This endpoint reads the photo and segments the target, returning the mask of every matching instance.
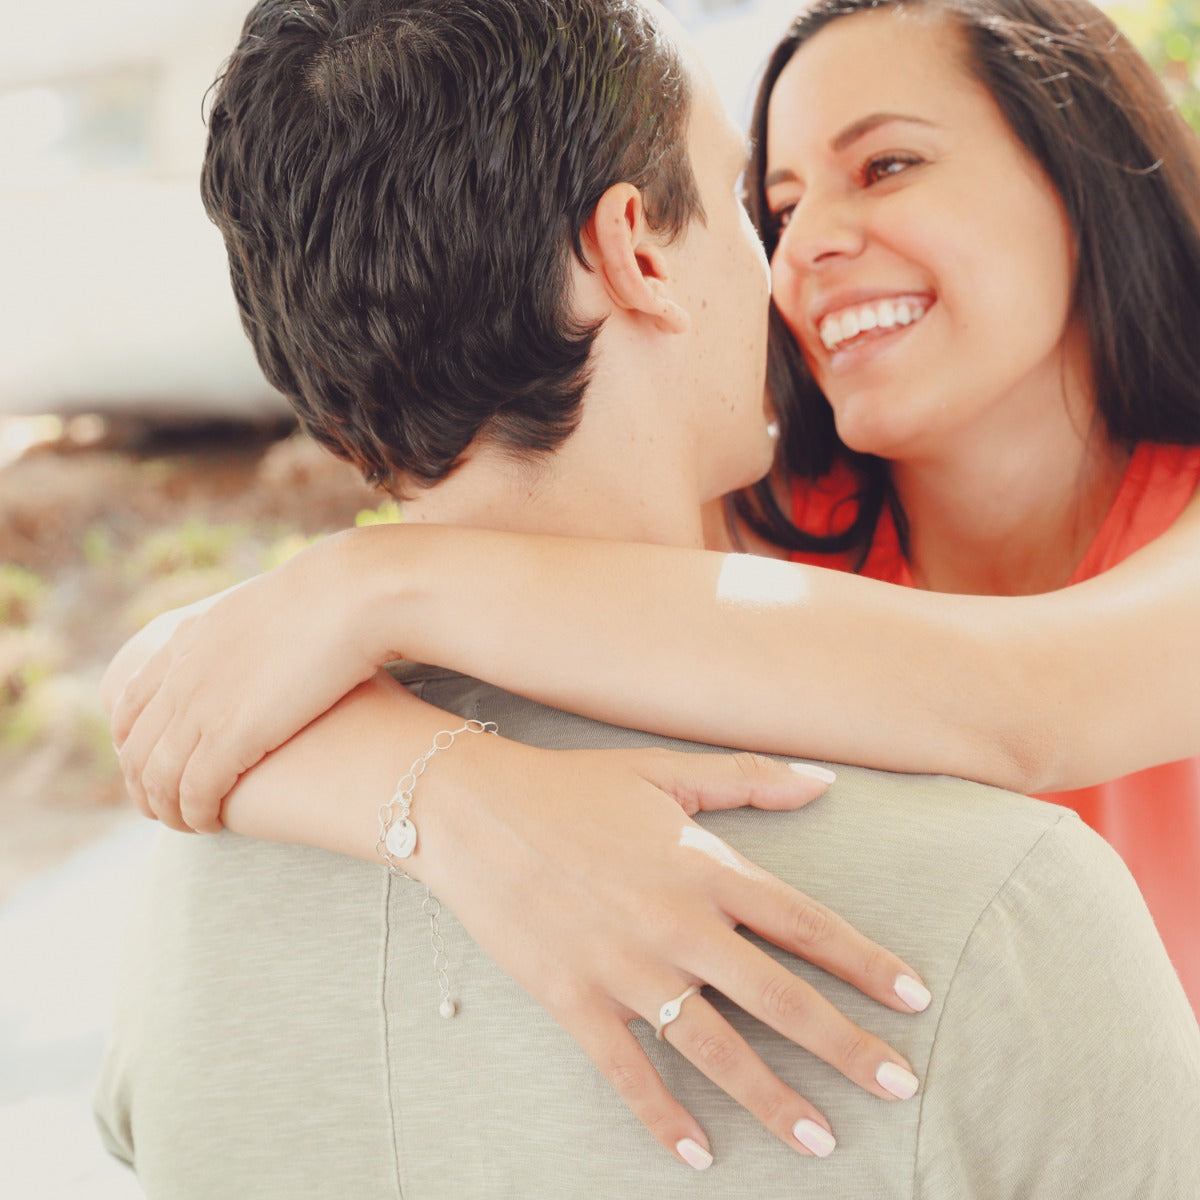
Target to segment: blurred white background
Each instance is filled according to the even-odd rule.
[[[0,53],[0,145],[4,146],[5,173],[0,186],[0,413],[174,405],[233,411],[274,403],[240,334],[225,272],[220,238],[204,217],[195,180],[203,150],[202,96],[233,43],[247,7],[245,0],[65,0],[52,6],[12,4]]]
[[[5,167],[0,185],[0,414],[125,410],[214,415],[256,415],[282,410],[282,403],[262,382],[237,320],[219,236],[204,216],[196,182],[204,145],[202,98],[237,36],[248,0],[61,0],[52,6],[11,3],[0,53],[0,139]],[[694,30],[732,111],[744,112],[754,71],[795,6],[794,0],[678,0],[674,8]]]
[[[127,410],[182,414],[259,416],[283,411],[282,403],[261,380],[236,318],[219,237],[204,217],[196,185],[204,141],[202,98],[239,31],[248,0],[62,0],[47,6],[7,1],[6,37],[0,43],[0,139],[5,167],[0,185],[0,414]],[[692,30],[732,113],[744,121],[758,68],[800,0],[673,0],[671,6]]]

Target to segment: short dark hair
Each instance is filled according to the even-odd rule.
[[[584,261],[581,232],[604,190],[620,181],[642,188],[650,227],[673,238],[702,210],[687,150],[688,80],[674,47],[636,0],[259,0],[246,19],[238,45],[214,87],[201,188],[206,210],[224,236],[241,319],[268,380],[288,397],[309,433],[373,481],[399,491],[406,480],[424,487],[446,477],[478,436],[521,457],[555,449],[577,426],[596,327],[579,323],[571,311],[569,257]]]
[[[1145,441],[1200,444],[1200,141],[1171,103],[1153,71],[1107,16],[1086,0],[819,0],[795,20],[766,66],[754,110],[747,206],[771,256],[779,240],[764,194],[768,105],[776,81],[799,47],[836,19],[901,4],[945,13],[965,35],[971,71],[988,89],[1009,125],[1055,187],[1068,214],[1078,253],[1074,306],[1088,337],[1098,413],[1110,440],[1121,446]],[[739,511],[765,534],[794,549],[866,552],[884,503],[893,503],[887,462],[852,452],[838,440],[831,412],[778,313],[772,312],[768,381],[782,420],[785,463],[799,477],[818,478],[841,457],[857,471],[862,485],[855,524],[840,539],[814,539],[795,529],[765,486],[739,496]]]

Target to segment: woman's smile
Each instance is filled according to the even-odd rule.
[[[831,354],[905,329],[919,322],[926,314],[930,305],[924,297],[903,296],[847,307],[831,313],[820,320],[818,330],[821,342]]]

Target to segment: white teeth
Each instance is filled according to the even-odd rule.
[[[888,330],[898,327],[907,327],[921,320],[928,310],[925,301],[914,299],[901,300],[884,300],[847,309],[822,319],[818,330],[821,341],[827,350],[833,351],[862,334],[877,330]]]

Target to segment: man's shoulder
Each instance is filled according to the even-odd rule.
[[[1026,904],[1049,926],[1060,912],[1085,909],[1090,902],[1098,913],[1130,904],[1142,907],[1125,869],[1105,843],[1066,809],[984,785],[941,776],[904,775],[832,763],[838,778],[826,794],[799,811],[781,812],[742,809],[701,814],[697,819],[758,865],[831,908],[859,930],[918,966],[929,985],[944,994],[962,965],[968,944],[991,907],[1032,879]],[[429,700],[467,716],[498,721],[504,736],[551,748],[601,748],[651,746],[710,751],[721,749],[661,738],[556,711],[451,672],[408,667],[408,682]],[[1040,923],[1019,947],[1026,970],[1034,970],[1051,955]],[[861,1001],[854,991],[818,973],[813,978],[837,1003],[852,1008]],[[998,992],[1005,983],[993,972]],[[1113,895],[1097,902],[1097,892]]]
[[[1177,986],[1144,903],[1124,863],[1108,844],[1067,809],[989,786],[947,777],[898,774],[830,763],[838,778],[825,795],[797,812],[735,810],[701,815],[698,819],[754,862],[825,904],[869,936],[915,964],[937,995],[965,986],[1001,1011],[1014,975],[1055,974],[1061,964],[1063,931],[1087,925],[1087,930],[1064,935],[1092,943],[1097,925],[1122,932],[1098,943],[1087,972],[1099,979],[1122,955],[1131,956],[1170,993]],[[713,751],[721,748],[694,745],[608,725],[553,710],[452,672],[410,667],[409,678],[428,699],[468,716],[496,720],[507,737],[555,748],[652,746]],[[819,985],[839,1003],[853,1009],[858,994],[821,975]]]
[[[1064,813],[1029,849],[982,912],[964,943],[960,960],[938,996],[938,1028],[926,1070],[915,1180],[922,1200],[950,1200],[964,1195],[1018,1197],[1069,1195],[1164,1200],[1200,1194],[1200,1030],[1135,883],[1115,850],[1073,815]],[[946,1077],[957,1081],[951,1089],[931,1085]]]
[[[1080,824],[1063,808],[984,785],[942,776],[905,775],[834,763],[837,780],[827,794],[798,813],[746,812],[702,814],[700,819],[766,868],[786,878],[802,875],[812,886],[827,887],[853,908],[853,898],[876,891],[871,881],[882,877],[911,880],[916,889],[936,880],[943,907],[968,897],[975,906],[988,902],[1039,840],[1064,821]],[[599,722],[544,706],[479,681],[441,669],[405,664],[396,675],[426,699],[464,716],[497,721],[504,736],[547,748],[623,748],[652,746],[713,753],[732,748],[691,743]],[[1078,853],[1106,855],[1102,842],[1084,833]]]

